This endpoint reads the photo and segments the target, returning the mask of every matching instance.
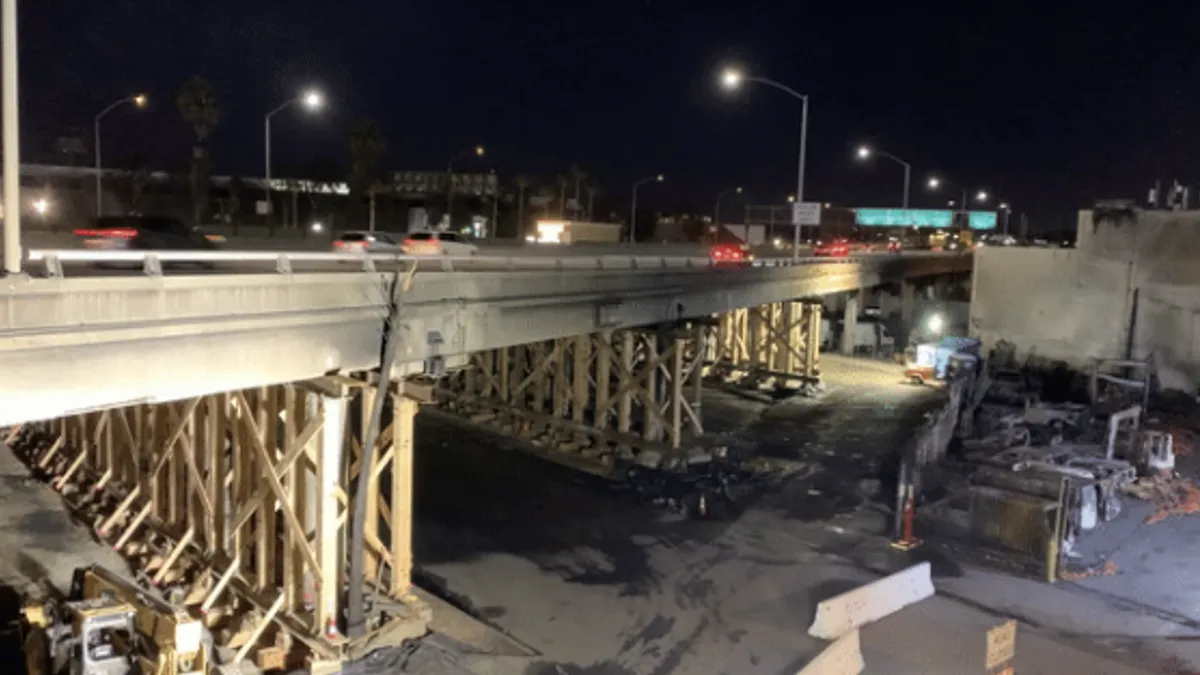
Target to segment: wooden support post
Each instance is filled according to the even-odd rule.
[[[684,360],[686,344],[686,340],[681,337],[676,337],[673,342],[670,364],[669,386],[670,384],[669,403],[670,410],[669,419],[670,426],[669,435],[670,448],[678,450],[682,444],[682,439],[685,380]]]
[[[631,427],[633,393],[632,388],[634,384],[633,367],[635,355],[635,336],[633,332],[626,330],[619,333],[620,344],[618,357],[621,365],[621,375],[618,385],[618,433],[629,434]]]
[[[395,398],[393,426],[393,447],[390,508],[391,520],[390,546],[392,559],[390,589],[392,596],[398,600],[410,592],[411,580],[412,558],[412,518],[414,419],[418,409],[418,402],[400,393]]]
[[[584,415],[589,403],[590,380],[589,375],[591,336],[587,334],[574,336],[572,351],[572,393],[571,420],[582,425],[585,421]]]
[[[323,395],[324,425],[320,451],[317,458],[317,530],[316,537],[318,568],[317,573],[321,579],[315,610],[317,625],[327,636],[338,633],[341,557],[341,537],[339,518],[341,509],[337,494],[341,485],[347,401],[344,397]]]
[[[613,354],[612,349],[613,332],[609,329],[597,334],[595,342],[595,393],[596,401],[593,425],[598,428],[608,428],[611,417],[609,413],[611,384],[611,370]]]

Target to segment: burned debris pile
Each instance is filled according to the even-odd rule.
[[[958,433],[962,448],[942,463],[941,469],[952,476],[943,495],[920,508],[917,518],[933,532],[998,550],[1044,569],[1047,579],[1061,578],[1062,563],[1073,559],[1078,541],[1121,514],[1128,499],[1151,501],[1156,509],[1146,522],[1200,512],[1200,486],[1175,474],[1176,456],[1191,453],[1192,433],[1187,430],[1188,406],[1196,407],[1194,401],[1168,407],[1156,392],[1154,360],[1097,360],[1085,379],[1087,388],[1072,401],[1050,402],[1042,399],[1045,382],[1030,372],[1002,362],[985,365],[962,412]]]

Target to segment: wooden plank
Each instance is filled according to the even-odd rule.
[[[243,424],[247,427],[247,437],[262,463],[262,472],[270,487],[271,491],[275,493],[282,513],[290,528],[299,533],[303,533],[304,529],[297,518],[288,495],[271,466],[271,459],[262,443],[258,433],[257,424],[252,415],[242,415]],[[318,580],[324,580],[317,557],[306,542],[299,545],[301,552],[313,568]],[[240,391],[236,395],[245,406],[245,399]],[[337,586],[334,582],[328,586]]]
[[[413,421],[418,409],[417,401],[398,395],[395,400],[394,423],[396,428],[391,486],[391,576],[390,591],[397,600],[408,593],[411,582],[412,556],[412,523],[413,459],[414,434]]]

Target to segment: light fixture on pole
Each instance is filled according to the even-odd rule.
[[[300,104],[312,111],[320,109],[325,102],[321,93],[315,90],[310,90],[296,97],[286,101],[270,111],[265,115],[264,124],[265,152],[264,157],[265,191],[268,222],[272,222],[273,216],[271,156],[271,120],[273,116],[292,105]]]
[[[737,68],[730,67],[723,70],[721,74],[721,84],[728,90],[734,90],[740,88],[744,82],[753,82],[767,85],[784,92],[801,101],[802,105],[801,120],[801,134],[799,152],[796,201],[802,203],[804,199],[804,191],[809,100],[809,96],[773,80],[764,77],[749,75]],[[794,211],[793,216],[794,235],[793,258],[799,258],[799,244],[801,237],[801,226],[798,220],[798,212]]]
[[[658,174],[638,180],[634,183],[632,189],[630,229],[630,244],[636,244],[637,218],[637,210],[638,190],[640,186],[652,182],[662,182],[665,178],[663,174]]]
[[[447,208],[446,215],[448,228],[452,230],[452,211],[454,190],[453,179],[453,165],[457,161],[473,154],[477,157],[483,157],[485,153],[485,148],[481,145],[476,145],[466,149],[451,158],[447,164]]]
[[[953,184],[939,177],[933,176],[928,179],[926,184],[928,189],[936,191],[943,186],[951,186]],[[968,211],[969,203],[968,197],[969,193],[968,189],[964,187],[960,187],[962,199],[957,204],[958,210],[965,214]],[[975,193],[975,202],[984,203],[988,201],[989,195],[986,190],[980,189]],[[955,206],[955,202],[951,201],[948,205]]]
[[[96,201],[96,217],[103,215],[102,210],[102,156],[101,133],[101,119],[116,108],[127,103],[133,104],[136,108],[141,109],[147,105],[148,99],[145,94],[135,94],[113,102],[99,112],[94,118],[94,157]]]
[[[1003,212],[1004,216],[1002,233],[1005,235],[1009,235],[1009,222],[1012,209],[1010,204],[1007,202],[1002,202],[998,205],[998,209]]]
[[[869,160],[873,155],[878,155],[900,164],[904,169],[904,184],[903,191],[902,208],[909,209],[911,166],[909,163],[892,154],[863,145],[858,148],[856,155],[859,159],[864,161]]]
[[[720,226],[720,212],[721,202],[724,196],[731,194],[742,194],[743,188],[739,186],[737,187],[725,190],[717,194],[714,212],[713,224],[716,226]]]

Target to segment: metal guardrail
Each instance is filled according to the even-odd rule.
[[[847,257],[761,258],[742,264],[714,260],[708,256],[644,256],[623,254],[575,256],[508,256],[486,255],[454,256],[416,256],[397,254],[370,254],[279,251],[109,251],[65,249],[35,249],[27,251],[27,261],[40,264],[45,276],[53,278],[65,277],[63,263],[110,264],[130,263],[138,266],[145,276],[162,276],[164,264],[216,265],[222,263],[273,263],[276,273],[288,274],[293,272],[295,263],[327,263],[354,264],[354,271],[375,272],[380,264],[436,265],[445,272],[468,271],[481,266],[511,269],[574,269],[585,270],[722,268],[753,267],[786,267],[812,265],[850,264],[896,254],[861,254]],[[960,253],[907,252],[900,255],[907,258],[956,256]]]

